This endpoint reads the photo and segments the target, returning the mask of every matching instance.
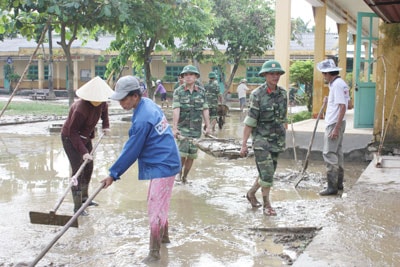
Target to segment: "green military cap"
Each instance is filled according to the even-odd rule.
[[[259,73],[258,74],[259,76],[263,76],[264,73],[279,72],[277,73],[284,74],[285,72],[281,67],[280,63],[278,61],[272,60],[268,60],[270,61],[267,61],[263,64],[261,69]]]
[[[210,78],[216,79],[217,78],[217,74],[216,76],[215,72],[210,72],[208,75],[209,78],[212,79]]]
[[[186,65],[188,66],[185,66],[180,74],[183,75],[185,73],[194,73],[198,76],[196,77],[200,77],[200,74],[195,66],[191,65]]]

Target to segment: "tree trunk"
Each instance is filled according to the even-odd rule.
[[[153,99],[155,88],[153,88],[151,78],[152,78],[150,66],[151,60],[151,54],[154,48],[156,39],[155,38],[151,38],[148,43],[148,46],[145,45],[144,62],[145,75],[146,85],[147,83],[148,97],[151,99]]]
[[[68,81],[67,79],[68,87],[68,99],[69,105],[70,107],[73,103],[75,98],[75,92],[73,86],[73,76],[74,78],[73,64],[70,52],[68,49],[67,51],[65,51],[67,59],[68,65]]]
[[[52,28],[50,24],[49,27],[48,33],[49,43],[49,57],[48,76],[48,80],[49,98],[51,99],[55,99],[56,96],[55,95],[53,85],[53,78],[54,80],[53,71],[53,57],[52,38]]]

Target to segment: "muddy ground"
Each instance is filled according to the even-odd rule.
[[[304,181],[295,190],[294,183],[298,180],[301,164],[292,160],[280,160],[271,199],[278,214],[275,218],[263,216],[261,209],[252,209],[246,199],[245,194],[257,175],[253,157],[231,160],[211,156],[199,151],[199,157],[195,162],[187,185],[176,183],[173,192],[169,219],[171,243],[162,247],[160,261],[150,266],[278,266],[292,265],[320,229],[326,226],[334,215],[332,210],[335,204],[346,201],[347,192],[366,167],[367,163],[352,163],[346,165],[345,191],[339,196],[321,198],[317,193],[325,185],[323,161],[310,162]],[[50,133],[49,126],[63,121],[52,121],[0,126],[1,157],[0,166],[0,266],[12,266],[35,259],[60,231],[61,227],[31,224],[28,216],[29,211],[50,212],[69,184],[69,166],[58,133]],[[102,190],[96,198],[101,206],[88,208],[90,216],[79,218],[79,228],[70,228],[45,255],[37,266],[145,266],[141,262],[148,252],[148,229],[146,199],[148,182],[137,181],[137,168],[136,163],[119,181],[106,190]],[[98,187],[98,182],[107,175],[107,169],[117,157],[126,139],[129,122],[122,121],[123,115],[112,115],[112,136],[104,139],[96,152],[94,173],[91,191]],[[241,139],[243,113],[232,113],[223,129],[214,133],[219,138]],[[72,215],[72,200],[69,193],[60,208],[58,214]],[[260,191],[257,196],[260,200]]]

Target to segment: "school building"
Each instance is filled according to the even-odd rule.
[[[95,76],[105,78],[106,66],[111,57],[116,56],[116,52],[111,52],[107,50],[114,39],[114,36],[103,36],[97,41],[91,40],[84,44],[78,40],[74,41],[71,48],[75,76],[73,83],[74,91]],[[6,77],[7,69],[12,67],[17,74],[22,74],[38,44],[20,37],[12,39],[6,39],[0,43],[0,88],[4,94],[9,92],[11,87],[16,87]],[[192,63],[187,60],[174,60],[169,51],[153,52],[151,59],[151,73],[154,80],[159,79],[163,80],[168,91],[172,91],[178,75],[184,66]],[[49,67],[48,69],[49,56],[48,43],[44,43],[38,50],[20,86],[20,90],[48,89]],[[55,35],[53,41],[53,90],[66,90],[68,77],[67,62],[62,49],[57,43],[58,39]],[[249,82],[249,87],[255,88],[258,84],[251,84],[258,77],[258,73],[264,61],[274,59],[274,49],[273,47],[261,57],[248,59],[245,66],[240,66],[235,76],[237,81],[241,78],[246,78]],[[302,35],[301,41],[291,41],[290,50],[290,60],[300,60],[313,59],[314,51],[314,33],[307,33]],[[326,33],[326,46],[327,56],[337,56],[338,36],[334,33]],[[201,82],[208,82],[208,72],[216,71],[216,67],[207,63],[200,64]],[[140,73],[135,73],[129,63],[124,70],[123,75],[134,74],[132,75],[144,76]],[[225,68],[227,72],[224,76],[228,77],[233,66],[227,62]],[[229,90],[235,94],[238,83],[234,82]]]

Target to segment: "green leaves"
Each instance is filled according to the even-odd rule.
[[[274,37],[275,15],[270,1],[260,0],[255,0],[251,1],[245,0],[238,0],[234,1],[228,0],[215,0],[215,6],[213,10],[217,19],[215,29],[209,36],[209,40],[216,41],[221,45],[227,46],[223,56],[214,57],[215,65],[224,66],[228,60],[233,66],[229,79],[225,84],[226,88],[229,88],[239,64],[244,64],[245,60],[254,56],[259,56],[264,54],[272,45],[272,41]],[[216,45],[212,46],[214,54],[218,56],[220,47]]]

